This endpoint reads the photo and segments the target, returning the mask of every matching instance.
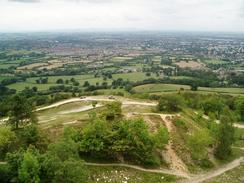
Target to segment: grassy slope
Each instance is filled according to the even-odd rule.
[[[190,88],[190,87],[186,85],[168,84],[146,84],[148,85],[143,85],[135,87],[134,90],[135,91],[139,93],[151,93],[162,92],[173,91],[177,91],[182,88],[186,89],[184,90],[189,90]],[[221,93],[238,94],[244,94],[244,88],[217,88],[203,87],[199,87],[198,91],[201,92],[217,92]]]

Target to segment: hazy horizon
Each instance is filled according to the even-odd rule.
[[[240,33],[244,32],[244,0],[236,0],[234,1],[224,0],[138,0],[52,0],[0,0],[0,32],[8,33],[9,32],[98,32],[141,32],[145,31],[168,32],[227,32]]]

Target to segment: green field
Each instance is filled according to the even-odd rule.
[[[11,63],[0,63],[0,69],[7,69],[12,66],[16,66],[19,64]]]
[[[205,60],[204,62],[208,64],[220,65],[224,65],[229,63],[229,62],[221,60],[213,59],[211,60]]]
[[[121,62],[129,60],[133,58],[134,57],[114,57],[110,60],[113,62]]]
[[[190,90],[190,86],[185,85],[169,84],[146,84],[148,85],[143,85],[135,87],[133,90],[138,93],[149,93],[164,92],[177,91],[183,88],[185,90]],[[203,87],[199,87],[198,90],[200,92],[214,92],[219,93],[236,94],[244,94],[244,88],[217,88]]]
[[[204,87],[200,87],[199,90],[200,91],[216,92],[220,93],[224,93],[239,94],[244,94],[244,88],[214,88]]]
[[[109,182],[114,183],[127,183],[125,182],[132,183],[160,183],[175,182],[181,179],[179,178],[171,175],[167,175],[154,173],[143,172],[132,169],[119,167],[89,167],[88,169],[90,172],[89,181],[87,182],[92,183],[94,182],[101,183]]]
[[[5,79],[12,78],[9,76],[0,76],[0,82]]]
[[[132,89],[136,92],[139,93],[151,93],[162,92],[177,91],[182,88],[187,89],[185,90],[189,90],[190,88],[189,86],[185,85],[168,84],[146,84],[148,85],[144,85],[138,86]]]
[[[18,92],[26,88],[24,87],[38,87],[39,90],[46,90],[51,86],[53,86],[57,85],[56,82],[58,79],[69,80],[72,78],[74,78],[80,83],[80,87],[82,87],[85,81],[88,81],[90,84],[95,85],[98,81],[101,85],[104,82],[103,77],[95,78],[94,75],[76,75],[74,76],[54,76],[48,77],[48,83],[46,84],[36,84],[36,80],[40,78],[38,77],[28,78],[25,82],[21,82],[9,85],[8,87],[12,89],[16,89]],[[134,73],[114,74],[113,77],[113,79],[116,79],[121,78],[125,80],[133,81],[134,82],[138,81],[142,81],[148,78],[154,77],[152,78],[157,78],[155,74],[153,74],[149,77],[144,74],[146,73],[136,72]],[[108,79],[105,81],[109,84],[111,84],[112,80],[112,79]]]
[[[154,62],[160,64],[161,62],[161,56],[154,56],[152,60]]]

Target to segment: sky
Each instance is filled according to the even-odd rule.
[[[210,31],[233,32],[244,32],[244,0],[0,0],[0,32],[53,31]]]

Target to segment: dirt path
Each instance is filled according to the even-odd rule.
[[[238,124],[236,123],[235,122],[234,127],[244,129],[244,125]]]
[[[87,97],[82,99],[80,98],[74,98],[65,100],[52,104],[51,105],[40,108],[39,108],[35,111],[40,111],[56,107],[58,107],[65,104],[77,102],[86,101],[92,101],[105,102],[109,102],[118,101],[122,102],[122,105],[134,105],[151,106],[156,106],[157,104],[158,103],[148,102],[141,102],[133,100],[125,99],[109,99],[105,96],[96,96],[92,97]]]
[[[170,167],[172,170],[176,170],[181,172],[187,176],[189,172],[188,171],[187,167],[181,159],[177,154],[173,148],[173,143],[171,138],[165,148],[166,149],[163,153],[164,157],[165,157],[166,161],[170,162]],[[173,127],[174,129],[172,122],[172,117],[175,115],[170,115],[160,114],[160,116],[164,122],[167,128],[170,135],[173,131]]]
[[[180,173],[186,175],[184,176],[189,176],[188,173],[189,173],[187,167],[181,159],[177,154],[173,148],[173,143],[171,138],[166,146],[164,151],[162,151],[162,155],[165,159],[170,165],[170,169],[180,172]],[[163,122],[164,122],[167,129],[170,134],[174,131],[173,130],[172,118],[177,115],[168,114],[150,113],[135,113],[133,114],[146,115],[156,115],[160,116]]]
[[[215,170],[208,172],[204,174],[197,175],[192,178],[191,179],[186,181],[181,181],[184,183],[198,183],[209,180],[210,179],[218,176],[222,174],[239,166],[243,162],[244,158],[242,157],[241,157]]]
[[[68,114],[82,112],[97,108],[104,106],[100,104],[97,104],[96,107],[94,107],[91,105],[84,106],[74,109],[63,111],[62,111],[57,114]]]
[[[126,164],[114,163],[109,164],[95,163],[84,163],[88,166],[99,166],[103,167],[108,166],[110,167],[111,166],[123,167],[130,168],[141,171],[153,173],[168,174],[182,177],[190,179],[189,178],[189,176],[181,173],[177,171],[164,169],[146,169],[138,166]]]
[[[36,109],[36,111],[40,111],[56,107],[66,104],[75,102],[79,102],[83,100],[79,98],[71,98],[73,99],[69,99],[65,100],[52,104],[48,106],[43,107]]]

